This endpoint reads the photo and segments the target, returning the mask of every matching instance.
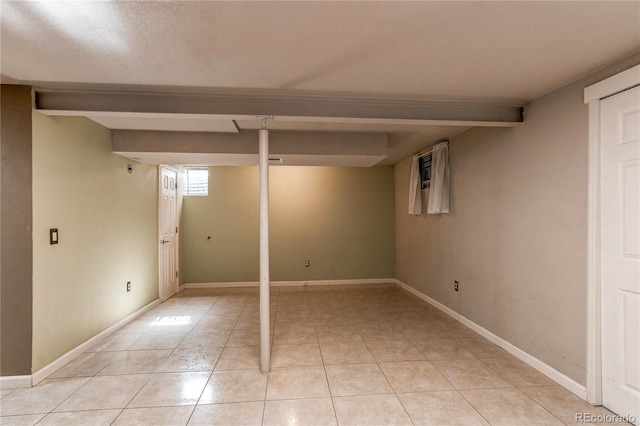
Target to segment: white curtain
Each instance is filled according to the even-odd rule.
[[[448,150],[448,142],[443,142],[434,146],[432,154],[432,167],[427,214],[440,214],[449,212],[449,173]]]
[[[412,164],[410,180],[409,199],[409,204],[408,213],[411,215],[422,215],[422,194],[421,185],[420,158],[418,155],[414,155],[412,160]]]

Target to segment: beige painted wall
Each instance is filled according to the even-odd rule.
[[[394,173],[392,167],[363,168],[310,167],[276,166],[270,168],[270,209],[271,279],[275,281],[290,281],[383,278],[394,278]],[[185,197],[183,208],[183,278],[187,283],[257,281],[259,277],[259,236],[258,167],[211,167],[209,197]],[[306,259],[312,261],[309,269],[303,265]]]
[[[128,174],[126,164],[132,162],[111,152],[111,131],[87,119],[67,117],[51,117],[33,112],[33,242],[34,252],[33,287],[33,371],[36,371],[158,297],[157,210],[157,168],[134,163],[134,173]],[[49,228],[59,228],[59,245],[49,245]],[[126,281],[132,281],[132,292],[126,293]]]
[[[443,216],[412,217],[407,214],[410,159],[396,165],[396,266],[397,278],[449,307],[583,385],[586,381],[587,163],[587,108],[583,102],[583,88],[640,62],[636,54],[621,63],[544,96],[526,105],[524,124],[511,129],[472,129],[452,139],[450,145],[452,213]],[[453,280],[460,281],[460,292],[453,291]]]
[[[0,283],[0,376],[31,375],[32,325],[32,181],[31,177],[32,163],[32,92],[30,86],[2,85],[0,97],[1,128],[0,147],[0,235]]]

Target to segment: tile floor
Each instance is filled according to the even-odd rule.
[[[576,423],[576,413],[611,414],[603,408],[591,406],[461,324],[392,284],[374,286],[275,288],[271,291],[272,337],[272,370],[267,376],[259,371],[259,305],[257,289],[185,290],[78,357],[32,389],[3,389],[0,395],[0,425],[28,425],[284,425],[480,424],[515,425]]]

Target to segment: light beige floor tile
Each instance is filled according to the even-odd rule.
[[[189,405],[185,406],[158,407],[144,408],[128,408],[122,411],[113,424],[113,426],[143,426],[147,425],[178,426],[182,426],[186,425],[194,409],[194,406]]]
[[[153,376],[138,393],[128,406],[130,408],[162,406],[195,405],[198,401],[209,379],[210,373],[195,372],[187,372],[183,373],[158,373]]]
[[[8,395],[16,389],[13,388],[3,388],[5,389],[0,388],[0,399]]]
[[[193,410],[192,424],[260,424],[264,410],[264,424],[282,424],[293,419],[304,424],[335,424],[336,416],[345,424],[402,424],[410,421],[397,398],[401,399],[416,424],[483,424],[483,418],[458,391],[432,391],[448,385],[445,377],[496,424],[514,422],[537,423],[553,422],[547,411],[569,424],[576,421],[575,413],[612,414],[602,407],[592,407],[476,333],[392,284],[388,286],[369,286],[294,288],[275,288],[271,290],[272,370],[270,377],[259,372],[259,297],[257,289],[187,289],[85,352],[33,389],[1,390],[0,395],[0,424],[73,424],[107,424],[111,414],[121,412],[113,424],[184,424]],[[180,389],[180,372],[204,374],[206,385],[197,385],[202,391],[198,405],[163,406],[185,400]],[[122,408],[136,397],[136,404],[164,404],[153,408]],[[131,383],[137,375],[146,378],[141,384]],[[328,390],[334,391],[335,416]],[[195,405],[197,395],[187,399]]]
[[[482,390],[471,390],[461,391],[461,393],[474,408],[486,419],[493,425],[562,425],[563,423],[557,418],[518,389],[484,389]]]
[[[225,294],[221,299],[216,302],[207,312],[207,315],[213,315],[227,313],[231,312],[242,313],[248,299],[241,300],[241,298],[237,298],[236,300],[232,300],[232,298],[237,297],[229,294]]]
[[[261,401],[265,399],[267,384],[267,375],[261,373],[258,369],[250,370],[214,371],[209,380],[200,399],[199,404],[206,404],[230,402]]]
[[[136,374],[153,373],[170,355],[173,350],[142,350],[140,351],[127,351],[123,352],[98,374],[100,375]]]
[[[195,297],[190,299],[180,306],[183,308],[196,309],[204,314],[206,314],[210,309],[218,301],[205,298],[199,298]]]
[[[482,361],[499,374],[517,387],[542,386],[551,386],[556,385],[556,383],[528,365],[514,357],[508,357],[504,358],[495,358],[483,359]]]
[[[271,425],[275,426],[286,425],[335,425],[337,424],[332,402],[330,398],[317,398],[313,399],[307,399],[268,401],[265,404],[263,425]]]
[[[246,304],[246,299],[244,302],[240,301],[237,302],[228,300],[229,297],[235,297],[228,295],[223,295],[205,314],[205,316],[219,316],[230,315],[234,314],[238,317],[243,311]]]
[[[440,374],[430,362],[426,361],[403,361],[399,362],[394,362],[380,363],[380,367],[390,384],[396,392],[415,392],[445,390],[453,390],[453,388],[446,378]]]
[[[424,356],[408,341],[367,341],[367,345],[376,361],[380,362],[395,361],[408,361],[425,360]]]
[[[360,396],[334,397],[333,401],[339,425],[411,425],[412,422],[405,411],[403,407],[395,395],[392,394],[388,395],[374,395]]]
[[[143,336],[127,349],[129,350],[141,350],[164,349],[175,349],[184,339],[187,333],[168,332],[170,333],[148,333]]]
[[[320,343],[354,342],[362,342],[362,338],[355,327],[347,326],[335,326],[333,327],[316,327],[316,334]]]
[[[577,418],[577,414],[592,414],[596,416],[603,415],[612,415],[612,412],[601,406],[593,406],[589,404],[561,386],[557,386],[534,387],[524,388],[520,390],[525,393],[531,398],[550,412],[567,424],[584,424],[585,422]]]
[[[478,412],[457,392],[453,391],[440,391],[438,392],[404,393],[397,395],[406,410],[413,421],[417,425],[446,425],[450,424],[461,425],[489,425]]]
[[[372,307],[364,307],[363,305],[354,307],[352,306],[348,306],[345,308],[350,314],[350,324],[354,325],[358,328],[362,325],[393,325],[390,321],[384,317]]]
[[[163,315],[151,315],[144,317],[146,320],[147,329],[139,328],[140,332],[153,333],[173,333],[175,332],[185,334],[192,330],[195,325],[202,317],[194,308],[183,312],[175,311],[175,314],[171,313]]]
[[[320,346],[323,360],[325,365],[336,364],[363,363],[370,363],[375,361],[371,353],[364,342],[350,342],[348,343],[321,343]]]
[[[325,367],[332,395],[337,396],[364,395],[375,394],[393,393],[393,389],[376,363],[371,364],[330,365]]]
[[[334,326],[338,327],[343,326],[346,322],[346,324],[350,324],[351,322],[350,318],[346,315],[342,317],[338,317],[331,319],[312,319],[314,327],[325,328],[334,327]]]
[[[263,402],[241,402],[239,403],[216,404],[206,405],[198,405],[195,410],[188,424],[190,426],[230,425],[261,425],[263,414]]]
[[[95,345],[89,349],[90,352],[109,351],[122,351],[126,350],[131,346],[139,339],[145,334],[139,333],[124,333],[122,334],[114,334],[108,337],[101,342]]]
[[[287,310],[285,306],[280,301],[276,309],[276,314],[275,318],[277,323],[292,325],[313,325],[311,310],[308,308],[304,310]]]
[[[278,314],[276,315],[274,323],[277,329],[281,331],[288,329],[287,331],[293,331],[290,329],[297,329],[302,332],[303,327],[305,330],[315,326],[311,314],[285,314],[278,312]]]
[[[282,302],[283,303],[278,303],[276,319],[291,319],[292,321],[301,320],[299,319],[311,320],[311,311],[309,306],[288,306],[286,301]]]
[[[421,323],[416,323],[409,325],[404,325],[400,326],[396,325],[396,327],[410,342],[426,341],[434,339],[442,338],[446,338],[447,336],[435,326],[431,326],[427,324]]]
[[[238,314],[232,314],[227,316],[205,316],[196,324],[192,330],[192,332],[210,330],[222,330],[230,332],[234,327],[238,318]]]
[[[245,347],[224,348],[215,367],[215,371],[222,370],[254,369],[260,367],[260,350],[259,346],[249,346]]]
[[[333,325],[337,326],[341,326],[345,324],[349,324],[349,317],[346,313],[339,311],[316,311],[312,310],[312,320],[314,324],[318,327],[326,328]]]
[[[307,366],[322,365],[322,358],[318,344],[313,344],[291,345],[275,345],[272,347],[271,362],[271,366],[274,368],[284,367]]]
[[[277,321],[274,332],[273,344],[298,344],[317,343],[317,338],[315,328],[312,324],[306,325],[295,325],[279,326]]]
[[[456,359],[466,357],[473,357],[473,355],[467,351],[455,341],[451,339],[433,339],[433,340],[418,342],[413,342],[414,347],[420,351],[427,360],[443,360]]]
[[[240,328],[236,327],[232,332],[226,344],[226,347],[251,346],[255,346],[260,344],[260,329],[259,323],[253,327],[245,328]]]
[[[206,316],[223,316],[236,315],[236,320],[242,312],[245,302],[240,302],[236,303],[225,300],[217,302],[206,314]]]
[[[465,359],[441,361],[430,361],[438,371],[445,376],[450,383],[457,389],[477,389],[500,388],[506,388],[513,387],[513,385],[479,360],[474,358],[463,358]]]
[[[242,289],[234,289],[233,292],[229,291],[226,294],[223,300],[218,301],[211,309],[210,311],[214,309],[218,312],[218,311],[223,310],[223,311],[237,309],[241,312],[244,307],[249,299],[247,295],[240,294]],[[246,289],[247,291],[250,289]]]
[[[5,426],[32,426],[42,419],[46,414],[42,413],[43,414],[38,414],[22,415],[12,416],[0,417],[0,425]]]
[[[511,357],[511,355],[496,345],[481,337],[469,338],[458,339],[457,342],[466,350],[476,357],[481,359],[486,358],[507,357]]]
[[[16,389],[7,396],[0,400],[0,415],[5,416],[31,414],[42,413],[46,413],[52,410],[74,392],[89,381],[89,378],[84,377],[82,378],[48,379],[34,387]]]
[[[83,426],[89,425],[94,426],[109,426],[111,424],[121,411],[120,409],[115,409],[113,410],[101,410],[85,411],[63,412],[50,413],[43,418],[38,424],[40,426]]]
[[[469,328],[463,325],[452,319],[448,318],[445,320],[439,322],[444,325],[440,326],[441,331],[449,337],[455,339],[465,339],[469,338],[474,339],[481,338],[480,335]]]
[[[51,375],[50,378],[79,377],[92,376],[96,375],[112,361],[122,353],[119,352],[84,352]]]
[[[328,397],[330,395],[325,372],[323,367],[291,367],[274,369],[269,374],[266,398],[268,400],[309,398]]]
[[[202,346],[211,347],[224,347],[231,333],[231,329],[211,329],[209,330],[195,330],[188,334],[180,344],[178,348],[186,348]]]
[[[201,346],[192,348],[176,349],[164,362],[157,370],[159,372],[188,372],[186,371],[198,372],[213,371],[216,363],[219,357],[222,352],[222,348]]]
[[[202,317],[200,321],[203,321],[209,319],[214,319],[223,320],[228,323],[234,324],[242,313],[242,307],[220,307],[216,304]]]
[[[71,411],[78,411],[100,409],[109,409],[124,408],[149,379],[151,375],[143,374],[137,374],[133,375],[107,376],[96,376],[89,381],[55,409],[56,412]]]
[[[247,310],[246,306],[245,308],[241,314],[238,319],[238,323],[259,323],[260,318],[259,305],[255,306],[257,307]]]

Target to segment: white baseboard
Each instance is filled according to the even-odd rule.
[[[254,287],[258,287],[259,283],[257,282],[227,282],[205,283],[185,283],[184,286],[185,289],[216,288],[231,288]]]
[[[334,285],[359,285],[382,284],[391,284],[395,283],[395,278],[381,278],[379,279],[355,279],[333,280],[319,280],[307,281],[307,285],[311,286]]]
[[[538,359],[496,335],[444,305],[403,282],[396,279],[395,281],[399,286],[442,311],[508,352],[538,371],[556,382],[584,400],[587,400],[587,387],[582,385]]]
[[[354,279],[332,280],[320,280],[298,281],[270,281],[270,287],[292,287],[344,285],[377,284],[392,284],[397,281],[393,278],[383,278],[379,279]],[[236,288],[259,287],[259,281],[252,281],[250,282],[227,282],[205,283],[188,283],[184,284],[184,288],[190,289],[201,288]]]
[[[160,300],[155,300],[142,308],[126,317],[85,342],[73,349],[31,375],[31,381],[30,386],[34,386],[49,376],[72,360],[115,332],[160,304]]]
[[[32,381],[32,375],[22,375],[20,376],[0,376],[0,389],[22,388],[26,388],[31,387]]]

